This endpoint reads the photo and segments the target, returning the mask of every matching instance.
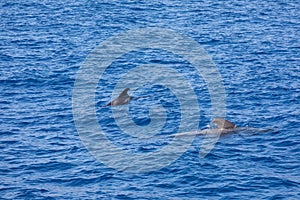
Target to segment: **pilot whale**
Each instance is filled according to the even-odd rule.
[[[129,88],[125,88],[118,97],[114,100],[110,102],[104,106],[101,107],[112,106],[116,106],[128,104],[131,100],[137,100],[137,99],[149,97],[149,96],[133,97],[128,94],[128,91],[131,89]]]
[[[223,134],[237,131],[237,125],[223,118],[215,118],[210,122],[213,124],[217,125],[217,128],[212,128],[200,130],[193,131],[189,132],[179,133],[174,136],[184,136],[206,134]]]
[[[243,131],[249,131],[257,133],[258,132],[266,132],[274,130],[272,128],[262,129],[246,127],[239,127],[233,123],[223,118],[215,118],[210,122],[213,124],[217,125],[217,128],[211,128],[200,130],[193,131],[189,132],[179,133],[175,134],[175,136],[193,136],[197,135],[214,134],[223,134],[237,133]]]
[[[108,103],[106,106],[115,106],[127,104],[130,103],[128,102],[134,98],[128,95],[128,90],[129,92],[130,88],[125,88],[118,97],[114,100]]]

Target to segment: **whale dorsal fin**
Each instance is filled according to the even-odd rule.
[[[128,104],[128,102],[133,98],[128,95],[128,90],[131,90],[128,88],[125,89],[124,89],[120,95],[114,100],[108,103],[106,106],[116,106],[121,105]]]
[[[117,99],[122,98],[130,98],[129,94],[128,96],[128,90],[129,92],[130,88],[125,88],[127,89],[124,89],[120,95],[119,95]]]
[[[211,122],[217,124],[219,130],[220,129],[235,129],[237,126],[231,122],[223,118],[216,118]]]

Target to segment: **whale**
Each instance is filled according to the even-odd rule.
[[[221,118],[217,117],[219,118],[215,118],[210,122],[213,124],[217,125],[217,128],[211,128],[200,130],[199,130],[188,132],[178,133],[174,135],[176,136],[191,136],[195,135],[216,134],[223,134],[237,131],[238,129],[237,125],[223,118]]]
[[[108,106],[117,106],[127,104],[134,98],[128,95],[128,90],[129,92],[130,88],[125,88],[121,93],[116,99],[112,101],[105,105]]]
[[[190,136],[201,135],[218,134],[222,135],[234,133],[237,133],[245,131],[249,131],[255,133],[260,132],[264,132],[273,131],[273,128],[265,128],[263,129],[247,127],[239,127],[232,122],[223,118],[220,117],[216,118],[215,118],[210,122],[218,127],[214,128],[211,128],[200,130],[193,131],[180,133],[175,134],[175,136]]]
[[[116,106],[128,104],[131,100],[137,100],[137,99],[150,97],[151,96],[146,96],[134,97],[129,95],[128,92],[131,89],[129,88],[125,88],[117,98],[103,106],[101,107],[112,106]]]

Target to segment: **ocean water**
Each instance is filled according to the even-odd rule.
[[[297,0],[275,1],[245,1],[241,0],[225,1],[186,1],[124,1],[74,1],[23,0],[14,2],[5,0],[0,3],[1,11],[0,34],[0,199],[281,199],[300,199],[300,193],[300,45],[300,6]],[[74,92],[78,74],[94,50],[110,38],[127,31],[146,28],[159,28],[173,31],[193,40],[202,46],[215,63],[226,95],[226,118],[241,127],[252,127],[251,131],[245,131],[220,137],[206,157],[200,154],[205,136],[194,137],[189,147],[172,162],[153,170],[143,171],[143,166],[138,166],[135,171],[125,171],[130,164],[130,155],[147,155],[167,147],[179,130],[190,130],[194,125],[192,120],[182,123],[187,112],[190,120],[194,118],[198,129],[208,128],[213,115],[210,91],[205,80],[195,71],[195,67],[180,56],[161,49],[141,49],[125,53],[109,64],[95,87],[95,116],[108,140],[122,151],[131,152],[129,156],[120,158],[123,169],[111,167],[92,151],[76,125],[74,106]],[[131,101],[129,105],[114,108],[101,107],[110,101],[115,88],[127,72],[141,65],[152,65],[155,73],[148,77],[144,75],[145,84],[130,89],[130,94],[138,98]],[[157,66],[169,66],[189,82],[194,93],[170,78],[173,73],[162,73]],[[194,94],[199,104],[199,113],[192,108],[185,110],[181,109],[185,101],[191,106]],[[169,80],[182,91],[182,95],[177,95],[175,90],[158,82]],[[145,161],[151,166],[161,164],[167,156]],[[137,138],[123,132],[123,127],[136,129]],[[122,120],[126,108],[134,124]],[[112,155],[107,158],[113,163],[119,161]],[[126,83],[135,84],[135,78],[128,78]],[[154,75],[164,78],[149,81]],[[151,136],[153,128],[158,132]],[[138,43],[144,39],[137,38]],[[89,128],[89,120],[85,126]]]

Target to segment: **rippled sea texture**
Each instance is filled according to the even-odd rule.
[[[224,1],[169,1],[77,1],[73,0],[63,1],[3,1],[1,3],[0,36],[0,197],[6,199],[269,199],[300,199],[300,105],[300,35],[300,15],[299,2],[295,0],[279,1]],[[221,74],[227,97],[227,118],[241,126],[271,129],[263,133],[251,132],[222,136],[211,152],[205,157],[199,157],[200,145],[203,140],[202,136],[196,137],[190,148],[183,155],[170,165],[149,173],[128,173],[109,168],[97,160],[87,149],[82,142],[76,129],[72,112],[72,94],[77,72],[88,55],[102,42],[112,36],[127,30],[149,27],[157,27],[171,29],[194,39],[210,54]],[[156,63],[175,66],[189,77],[201,104],[200,129],[207,127],[211,118],[208,93],[204,81],[192,75],[191,66],[184,62],[178,62],[176,57],[168,57],[156,50],[147,54],[142,51],[138,53],[125,55],[112,65],[103,80],[99,81],[96,94],[98,120],[114,144],[137,153],[145,153],[153,151],[170,142],[168,135],[176,133],[180,119],[180,110],[176,99],[169,89],[162,87],[146,85],[140,90],[133,90],[131,94],[151,96],[144,100],[138,99],[134,104],[129,104],[135,123],[142,125],[149,123],[149,106],[163,104],[167,111],[167,121],[163,131],[159,134],[157,140],[137,140],[120,135],[111,115],[111,109],[100,107],[109,101],[113,88],[121,74],[138,64]],[[114,66],[123,65],[120,72]],[[152,89],[160,94],[153,96]]]

